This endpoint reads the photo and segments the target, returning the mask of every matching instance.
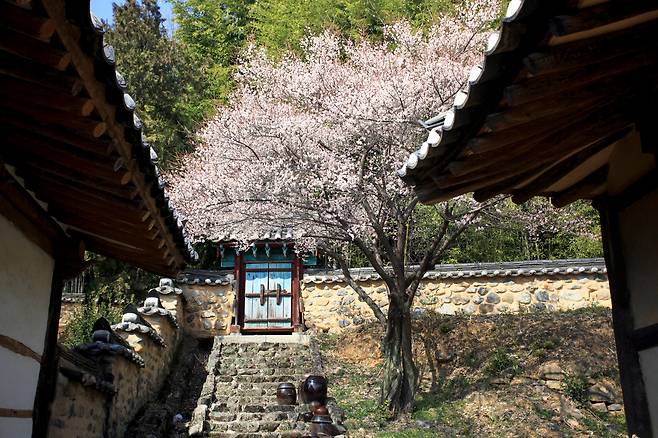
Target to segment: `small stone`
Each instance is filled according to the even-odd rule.
[[[339,326],[339,327],[344,328],[352,324],[351,323],[351,322],[347,320],[341,320],[338,322]]]
[[[615,412],[620,411],[624,408],[623,407],[621,404],[617,403],[614,403],[607,406],[607,410],[611,412]]]
[[[601,402],[602,403],[592,403],[591,406],[592,410],[596,411],[597,412],[605,413],[607,410],[606,404]]]
[[[347,296],[343,298],[342,303],[343,305],[347,305],[351,304],[355,301],[355,297],[353,296]]]
[[[348,291],[344,289],[339,289],[336,293],[337,296],[346,296],[348,295]]]
[[[563,396],[560,396],[560,416],[570,418],[580,419],[584,418],[584,414],[576,407],[572,401]]]
[[[564,372],[558,362],[554,360],[543,363],[539,370],[539,378],[546,380],[564,380]]]
[[[618,398],[614,389],[610,384],[606,383],[599,383],[594,385],[589,388],[589,400],[593,402],[603,402],[612,403],[618,399]]]
[[[567,291],[562,291],[559,296],[560,300],[573,301],[581,301],[583,298],[582,294],[578,291],[570,290],[565,290]]]
[[[534,311],[541,312],[546,310],[546,305],[543,303],[534,303],[531,305],[531,309]]]
[[[501,302],[499,295],[494,292],[490,292],[486,297],[486,302],[490,304],[497,304]]]
[[[557,390],[561,390],[562,388],[562,382],[555,380],[547,380],[545,384],[545,386],[549,388],[550,389]]]
[[[357,316],[352,319],[353,324],[358,325],[363,324],[365,322],[364,318],[360,317],[361,316]]]
[[[466,289],[466,293],[476,293],[477,291],[478,290],[474,287],[469,287]]]
[[[479,304],[483,303],[484,300],[483,297],[482,297],[478,295],[473,299],[473,303],[475,304]]]
[[[513,385],[530,385],[535,382],[534,381],[533,379],[521,376],[517,376],[512,379],[510,383]]]
[[[479,287],[477,291],[479,295],[483,296],[487,294],[488,293],[488,289],[485,287]]]
[[[417,307],[413,309],[413,316],[417,317],[421,316],[427,312],[427,310],[423,308]]]
[[[467,315],[472,315],[474,312],[475,314],[476,309],[475,305],[471,304],[468,304],[462,308],[463,313]]]
[[[452,304],[444,304],[438,308],[438,312],[442,314],[451,315],[455,315],[455,306]]]
[[[494,308],[495,307],[491,304],[480,304],[479,306],[479,310],[481,314],[487,314],[493,312]]]
[[[538,300],[536,301],[545,302],[549,300],[549,296],[548,291],[542,289],[535,291],[535,298]]]
[[[532,298],[530,294],[526,292],[524,292],[519,295],[518,302],[521,304],[530,304]]]
[[[470,299],[468,297],[462,296],[454,296],[452,300],[454,304],[459,305],[464,305],[468,303],[469,303]]]
[[[506,385],[510,383],[510,380],[506,378],[502,377],[496,377],[491,380],[491,383],[497,385]]]
[[[213,311],[205,310],[201,312],[200,315],[203,318],[211,318],[216,316],[216,315]]]

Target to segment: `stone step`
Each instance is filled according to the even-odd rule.
[[[245,433],[241,432],[224,432],[210,431],[207,435],[208,437],[217,438],[298,438],[302,436],[303,432],[297,431],[288,431],[266,432],[249,432]]]
[[[309,430],[309,424],[302,422],[291,422],[287,421],[283,422],[279,421],[238,421],[226,422],[210,421],[210,431],[225,432],[269,432],[292,431],[296,431],[303,432]]]
[[[214,388],[216,393],[229,394],[240,394],[246,391],[252,391],[261,390],[265,392],[261,395],[267,394],[276,395],[277,386],[284,382],[290,382],[294,384],[295,379],[286,379],[279,381],[255,382],[246,382],[238,380],[239,381],[229,382],[216,382]]]
[[[296,421],[298,414],[297,412],[288,412],[281,411],[277,412],[261,412],[257,413],[251,412],[210,412],[210,420],[218,422],[235,422],[233,421],[245,422],[262,421],[269,422]]]
[[[298,406],[290,405],[265,404],[257,403],[257,401],[251,400],[251,404],[231,403],[223,402],[219,401],[214,403],[211,409],[214,412],[236,412],[255,413],[278,412],[294,412]]]
[[[242,369],[256,369],[268,368],[273,369],[289,367],[289,368],[306,367],[312,366],[314,362],[313,358],[300,357],[296,358],[265,358],[258,360],[248,359],[244,359],[225,361],[218,361],[216,365],[218,370],[235,368]]]
[[[216,376],[215,381],[224,383],[235,382],[246,383],[287,382],[299,382],[305,379],[306,374],[292,373],[276,373],[269,375],[221,375]]]

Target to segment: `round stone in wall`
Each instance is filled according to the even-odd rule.
[[[535,291],[535,296],[537,300],[541,302],[545,302],[549,300],[549,295],[548,291],[542,289]]]
[[[500,303],[500,296],[494,292],[490,293],[486,296],[486,302],[490,304],[496,304]]]

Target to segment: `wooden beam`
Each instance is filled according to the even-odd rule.
[[[559,151],[554,149],[550,151],[540,153],[534,162],[516,163],[514,165],[508,164],[503,164],[491,167],[492,171],[473,181],[467,181],[454,187],[450,187],[446,192],[454,194],[454,188],[458,188],[464,194],[475,190],[474,197],[477,201],[482,202],[498,194],[504,193],[508,194],[513,193],[516,188],[522,187],[537,178],[543,171],[554,163],[570,156],[586,148],[593,139],[579,141],[572,136],[573,144],[573,149],[563,149]],[[596,139],[599,137],[592,137]]]
[[[493,151],[467,157],[462,161],[454,161],[446,167],[453,176],[447,176],[438,181],[439,186],[446,188],[455,184],[462,184],[471,180],[477,180],[503,172],[509,172],[513,169],[523,170],[543,160],[555,161],[581,149],[599,139],[613,135],[626,128],[632,123],[622,114],[608,114],[593,112],[584,119],[568,125],[561,126],[549,135],[537,138],[534,142],[530,142],[513,147],[509,147],[502,151]]]
[[[565,206],[579,199],[591,199],[604,193],[607,185],[608,166],[606,165],[587,176],[570,187],[556,194],[552,195],[552,203],[555,207],[560,208]]]
[[[604,138],[596,142],[579,152],[561,161],[557,161],[549,166],[537,179],[519,189],[514,191],[513,202],[520,204],[527,201],[531,198],[545,192],[547,188],[551,186],[566,176],[585,162],[592,156],[605,149],[628,134],[632,128],[627,128]]]
[[[34,124],[43,124],[64,127],[77,134],[90,138],[97,138],[103,135],[107,130],[107,125],[105,122],[94,120],[88,117],[74,117],[71,113],[50,108],[17,100],[11,100],[3,99],[3,105],[6,110],[24,115],[32,120]]]
[[[42,65],[4,51],[0,51],[0,74],[27,82],[34,83],[46,88],[56,90],[74,96],[80,94],[80,80],[77,76],[51,68],[45,67]]]
[[[56,143],[37,143],[36,139],[29,143],[16,142],[17,138],[8,138],[3,155],[9,162],[31,162],[37,164],[47,161],[69,169],[73,172],[82,173],[91,175],[100,180],[108,182],[112,184],[119,185],[124,173],[120,172],[114,172],[111,163],[103,164],[72,153],[63,148],[58,148]]]
[[[98,191],[130,199],[130,191],[118,185],[113,185],[112,183],[95,178],[93,175],[85,174],[48,161],[30,162],[17,160],[10,163],[16,166],[19,175],[27,177],[30,175],[39,175],[43,174],[45,177],[57,179],[63,184],[74,185],[93,188]]]
[[[633,331],[631,336],[633,340],[633,344],[636,350],[639,351],[658,346],[658,324],[654,324],[649,326],[648,326],[637,329]]]
[[[73,214],[57,207],[49,208],[50,213],[61,222],[68,226],[74,227],[77,231],[85,231],[94,235],[103,237],[109,240],[126,244],[143,246],[141,247],[156,249],[156,236],[150,235],[144,232],[140,233],[139,230],[131,230],[126,228],[122,228],[107,217],[104,222],[101,217],[97,220],[92,220],[88,217],[82,216],[78,214]]]
[[[651,44],[658,34],[658,29],[651,23],[585,40],[569,43],[546,49],[545,51],[532,53],[523,60],[525,67],[531,75],[537,76],[580,67],[584,67],[590,64],[618,57],[628,53],[635,48],[650,51]]]
[[[584,66],[539,76],[531,76],[506,87],[502,93],[508,106],[518,106],[535,101],[542,101],[553,96],[562,95],[568,98],[573,98],[576,92],[586,87],[590,87],[603,83],[603,87],[612,80],[625,82],[629,80],[628,76],[638,75],[637,70],[654,68],[658,57],[655,51],[632,48],[629,53],[623,53],[618,57],[607,59]]]
[[[0,98],[22,102],[27,105],[37,105],[59,111],[68,113],[73,117],[86,117],[91,115],[94,110],[94,103],[91,99],[72,95],[71,93],[66,93],[50,88],[43,87],[38,84],[27,82],[10,77],[4,76],[0,76]]]
[[[577,10],[574,15],[562,15],[551,18],[549,27],[552,34],[559,36],[563,36],[579,32],[589,31],[596,28],[608,25],[640,15],[658,9],[654,0],[635,0],[631,2],[608,2]]]
[[[5,28],[0,27],[0,49],[26,59],[28,59],[44,66],[53,68],[61,71],[65,71],[71,62],[71,54],[65,51],[56,48],[47,43],[27,37],[18,32]]]
[[[615,78],[608,78],[595,84],[575,90],[570,90],[547,96],[543,99],[530,101],[517,107],[508,107],[499,112],[488,115],[485,120],[486,128],[492,131],[514,128],[519,128],[525,124],[535,122],[541,119],[546,118],[571,115],[576,117],[593,108],[615,105],[619,99],[628,99],[638,92],[637,78],[642,72],[634,72],[633,76],[622,82],[618,82]]]
[[[32,123],[27,119],[16,114],[0,114],[0,122],[4,125],[3,128],[8,131],[14,130],[22,133],[21,135],[41,137],[36,140],[41,141],[47,140],[50,141],[54,140],[94,154],[107,156],[111,160],[115,160],[117,155],[107,152],[111,147],[111,142],[105,139],[99,138],[92,138],[76,135],[57,126],[48,126],[41,124]]]
[[[34,12],[19,6],[8,3],[4,1],[0,3],[0,23],[4,26],[8,27],[35,38],[45,42],[49,41],[55,31],[55,25],[54,21],[47,18],[36,15]]]
[[[0,161],[0,213],[17,226],[26,237],[50,255],[54,255],[54,242],[64,238],[63,230],[57,224],[6,169],[2,161]]]
[[[29,347],[21,342],[8,336],[0,334],[0,347],[4,348],[16,354],[33,359],[38,363],[41,363],[41,356]]]
[[[71,55],[72,62],[81,78],[90,97],[94,100],[97,110],[107,127],[109,135],[114,139],[117,150],[127,163],[132,163],[132,145],[125,139],[123,126],[116,121],[114,108],[108,104],[105,94],[105,86],[96,77],[94,62],[82,49],[76,37],[77,30],[66,17],[66,8],[63,0],[43,0],[43,6],[48,14],[55,22],[58,35],[64,46]],[[181,252],[177,247],[166,223],[151,194],[145,191],[146,183],[142,172],[134,164],[128,169],[132,177],[132,181],[140,193],[140,198],[144,200],[151,215],[158,223],[158,227],[161,234],[167,240],[167,245],[176,258],[176,266],[180,267],[184,266],[185,261]]]
[[[619,211],[608,203],[606,197],[601,197],[595,204],[600,212],[603,246],[611,292],[613,324],[625,411],[628,436],[652,437],[651,421],[638,352],[634,347],[633,341],[634,323],[630,302],[631,298],[627,279],[626,264],[620,232]]]

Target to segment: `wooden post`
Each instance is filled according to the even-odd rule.
[[[57,352],[57,332],[61,309],[61,299],[64,281],[62,276],[61,261],[56,257],[52,278],[50,300],[42,360],[38,381],[34,405],[33,426],[33,430],[32,434],[33,438],[38,438],[47,436],[48,428],[50,417],[50,407],[55,395],[57,376],[57,367],[58,363]]]

